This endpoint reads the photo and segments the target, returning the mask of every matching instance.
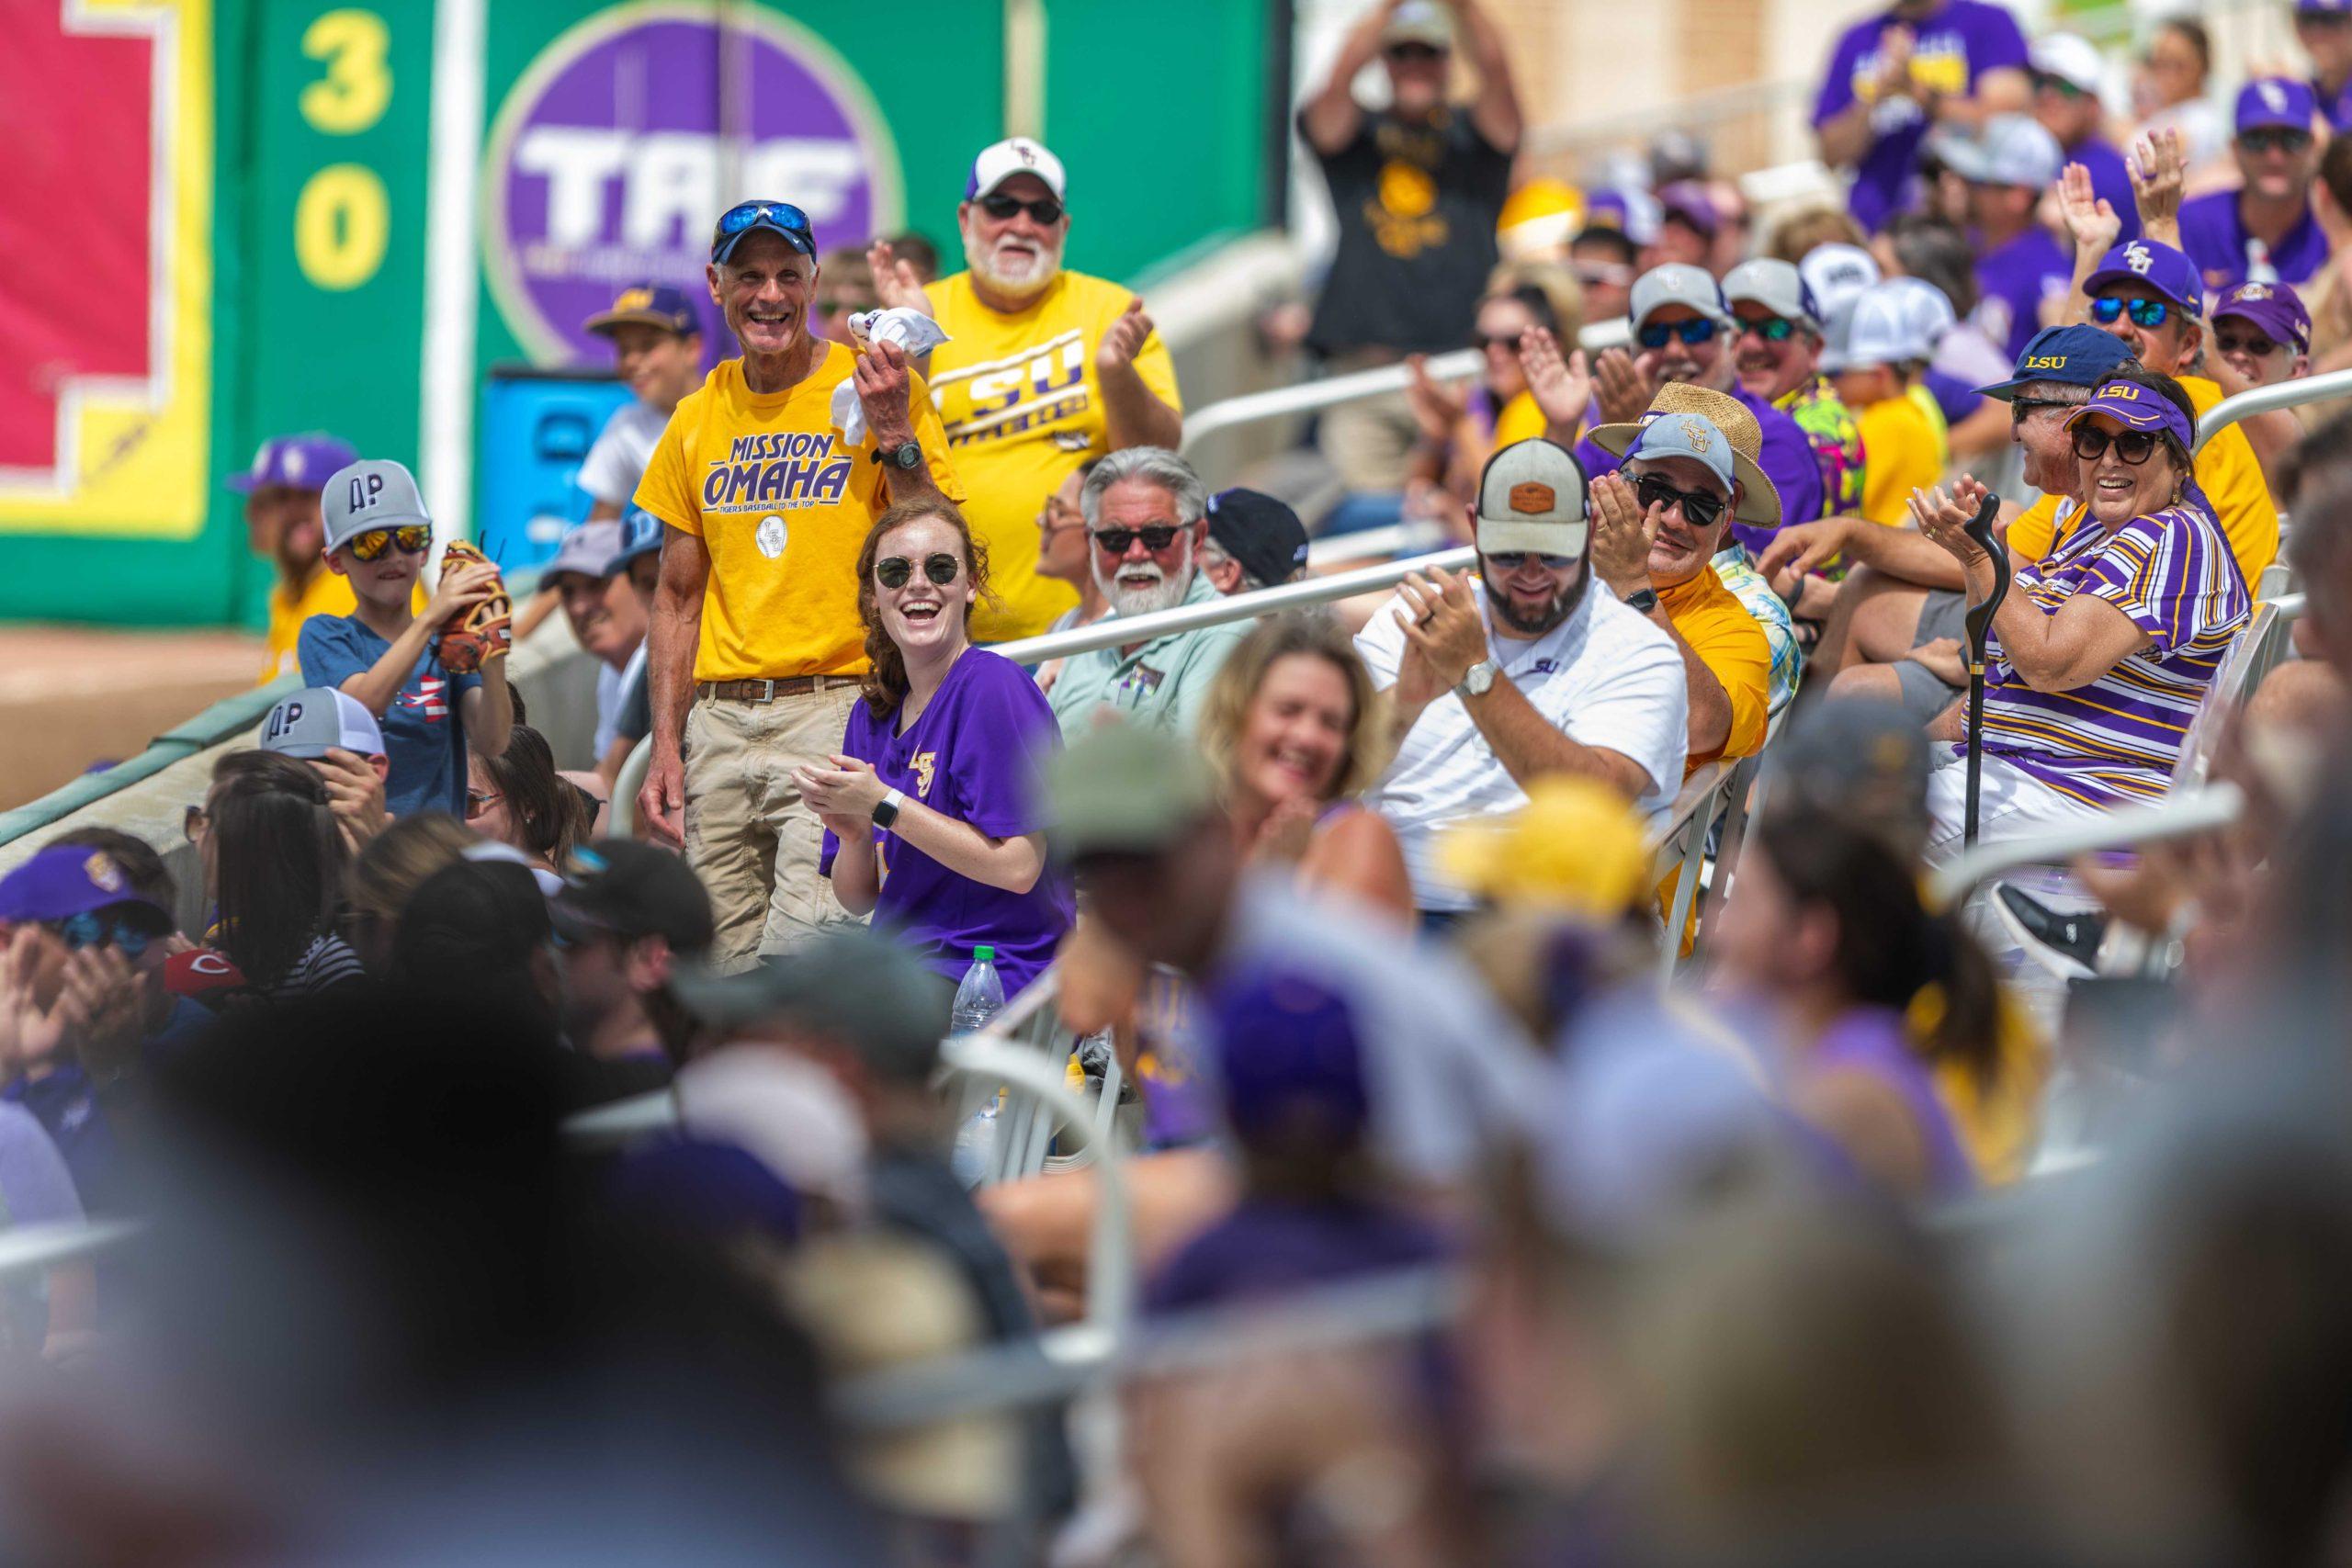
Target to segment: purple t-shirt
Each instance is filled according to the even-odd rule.
[[[1781,499],[1782,524],[1814,521],[1823,515],[1823,490],[1820,467],[1809,438],[1788,413],[1735,385],[1730,393],[1756,417],[1761,433],[1758,465]],[[1588,438],[1579,442],[1574,453],[1591,479],[1618,470],[1624,459],[1609,454]],[[1773,535],[1774,529],[1735,522],[1732,534],[1753,553],[1760,553]]]
[[[1045,819],[1031,798],[1031,783],[1045,753],[1060,746],[1060,732],[1044,696],[1017,664],[987,650],[973,648],[959,657],[924,710],[903,734],[893,733],[895,716],[877,719],[863,700],[853,707],[842,751],[870,762],[886,784],[940,813],[998,839],[1043,831]],[[950,870],[889,831],[876,828],[882,875],[874,919],[895,929],[933,969],[952,980],[961,977],[978,945],[989,944],[1008,998],[1036,978],[1072,924],[1075,902],[1066,882],[1050,864],[1031,891],[1022,895],[979,883]],[[820,870],[829,875],[839,846],[830,829],[821,841]]]
[[[2214,192],[2185,202],[2178,214],[2183,250],[2199,268],[2209,296],[2246,281],[2281,281],[2300,288],[2319,274],[2329,261],[2329,243],[2307,204],[2295,226],[2266,256],[2272,276],[2256,279],[2249,246],[2256,243],[2247,233],[2240,219],[2237,190]]]
[[[2003,6],[1976,0],[1949,0],[1924,21],[1914,24],[1915,42],[1910,69],[1912,80],[1930,95],[1946,97],[1973,96],[1982,75],[1994,69],[2028,67],[2029,50],[2014,17]],[[1917,153],[1929,126],[1926,112],[1909,98],[1887,99],[1873,111],[1874,139],[1859,164],[1849,203],[1852,215],[1867,229],[1875,232],[1892,217],[1917,204]],[[1854,24],[1838,39],[1814,108],[1812,121],[1815,128],[1859,102],[1874,96],[1882,33],[1897,20],[1891,11]]]
[[[2339,133],[2352,130],[2352,76],[2348,76],[2343,85],[2332,94],[2315,78],[2310,84],[2314,97],[2332,130]]]
[[[1975,271],[1980,300],[1971,319],[1989,341],[2000,345],[2012,364],[2022,353],[2024,346],[2041,329],[2040,310],[2044,299],[2066,291],[2072,277],[2072,259],[2050,233],[2037,223],[1999,247],[1979,256]]]
[[[1922,372],[1920,379],[1935,401],[1948,426],[1954,425],[1975,412],[1985,400],[1967,381],[1930,367]]]
[[[1445,1261],[1452,1250],[1440,1232],[1407,1211],[1371,1201],[1290,1202],[1269,1197],[1245,1197],[1231,1213],[1175,1252],[1149,1282],[1145,1295],[1148,1311],[1170,1314]]]
[[[2110,143],[2095,134],[2064,152],[2067,160],[2084,164],[2089,174],[2095,196],[2110,203],[2120,225],[2116,243],[2127,243],[2141,236],[2143,231],[2136,207],[2136,198],[2123,154]]]
[[[1973,1168],[1961,1143],[1951,1114],[1936,1089],[1927,1065],[1909,1042],[1901,1015],[1889,1009],[1864,1007],[1847,1011],[1821,1035],[1810,1062],[1811,1070],[1855,1070],[1881,1078],[1895,1090],[1910,1111],[1928,1154],[1929,1191],[1935,1197],[1950,1197],[1968,1191],[1974,1184]]]

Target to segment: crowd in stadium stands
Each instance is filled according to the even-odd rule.
[[[2336,1563],[2352,1496],[2352,415],[2279,407],[2204,428],[2226,400],[2352,363],[2352,4],[2296,0],[2312,77],[2257,73],[2218,107],[2203,25],[2157,24],[2119,117],[2120,62],[1983,0],[1900,0],[1838,39],[1811,118],[1846,202],[1756,213],[1687,132],[1661,140],[1647,183],[1583,192],[1527,171],[1509,48],[1481,0],[1376,0],[1351,26],[1294,128],[1338,219],[1314,306],[1268,314],[1263,340],[1331,375],[1394,366],[1397,390],[1330,406],[1283,463],[1210,473],[1186,456],[1176,362],[1142,299],[1062,265],[1089,192],[1032,138],[979,151],[955,213],[961,272],[916,235],[820,234],[785,190],[716,213],[706,278],[634,282],[591,321],[632,393],[581,469],[582,513],[508,628],[500,571],[477,558],[426,574],[435,525],[409,471],[320,433],[273,438],[237,480],[272,586],[267,680],[300,672],[252,744],[218,754],[179,847],[77,827],[0,876],[0,1201],[7,1225],[144,1221],[116,1251],[0,1251],[0,1548],[10,1562],[1648,1562]],[[1050,1075],[1093,1096],[1123,1160],[1020,1159],[1013,1104],[942,1069],[1008,998],[1051,1023]],[[1949,901],[1933,878],[1970,844],[2104,829],[2195,774],[2233,821]],[[1476,558],[1351,600],[1218,604],[1314,579],[1309,540],[1403,520]],[[532,722],[508,649],[557,611],[595,672],[594,739],[572,755]],[[1740,795],[1685,920],[1657,847],[1679,808],[1739,764]],[[1116,1300],[1137,1271],[1141,1335],[1043,1352],[1038,1335]],[[2276,667],[2224,682],[2274,615],[2294,618]],[[1101,1353],[1107,1403],[1069,1372]]]

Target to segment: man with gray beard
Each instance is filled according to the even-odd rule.
[[[1018,136],[983,149],[973,164],[956,218],[967,270],[924,285],[885,242],[870,252],[880,302],[931,313],[947,335],[924,370],[969,498],[962,509],[975,537],[989,552],[992,594],[975,609],[970,626],[975,641],[992,642],[1040,634],[1078,604],[1074,588],[1038,570],[1040,541],[1035,520],[1045,502],[1083,460],[1125,447],[1180,446],[1182,412],[1172,362],[1140,299],[1116,283],[1064,269],[1061,260],[1072,221],[1064,167],[1048,148]]]
[[[1137,616],[1183,604],[1212,602],[1221,595],[1196,561],[1206,534],[1207,491],[1193,468],[1173,451],[1151,446],[1115,450],[1093,468],[1080,495],[1087,528],[1093,581],[1110,607],[1107,619]],[[1048,697],[1065,739],[1075,739],[1102,722],[1147,722],[1189,734],[1217,671],[1252,625],[1246,619],[1076,655],[1067,661]]]

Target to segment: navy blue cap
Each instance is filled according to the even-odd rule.
[[[2234,129],[2239,135],[2253,130],[2276,127],[2310,132],[2316,111],[2315,96],[2308,85],[2287,77],[2265,76],[2249,81],[2240,92],[2235,102]]]
[[[1295,511],[1281,499],[1238,486],[1216,493],[1208,500],[1207,518],[1211,538],[1262,586],[1275,586],[1288,581],[1307,565],[1309,537]]]
[[[2119,366],[2133,356],[2131,347],[2115,335],[2090,325],[2078,323],[2043,328],[2030,340],[2018,359],[2012,378],[1976,389],[1981,395],[2007,402],[2023,387],[2034,382],[2053,382],[2096,388]]]
[[[715,264],[727,264],[746,235],[755,231],[775,232],[801,254],[813,259],[818,252],[813,229],[805,212],[795,205],[779,201],[757,199],[738,204],[720,216],[714,229],[710,259]]]
[[[317,491],[322,490],[329,477],[359,459],[356,447],[338,437],[320,432],[271,437],[261,445],[249,468],[229,479],[228,483],[232,490],[248,492],[265,487],[287,487]]]
[[[2085,282],[2085,292],[2096,299],[2100,288],[2110,283],[2140,283],[2149,286],[2194,317],[2201,314],[2204,296],[2200,275],[2196,265],[2181,250],[2143,237],[2114,246]]]
[[[55,845],[39,852],[0,880],[0,921],[21,922],[54,921],[116,906],[133,906],[161,930],[169,930],[171,918],[160,907],[134,891],[128,874],[106,851],[86,845]]]
[[[684,336],[701,333],[701,318],[690,294],[676,286],[648,280],[631,284],[618,293],[610,308],[583,322],[584,331],[605,335],[621,324],[648,324]]]
[[[641,556],[660,553],[664,538],[664,526],[661,521],[644,509],[632,506],[620,518],[621,540],[618,551],[611,560],[609,570],[616,573],[625,571],[631,562]]]
[[[1218,988],[1210,1004],[1228,1120],[1235,1135],[1246,1144],[1266,1135],[1289,1136],[1311,1130],[1339,1144],[1360,1137],[1370,1121],[1370,1096],[1361,1040],[1347,999],[1319,982],[1291,972],[1269,968],[1249,973]]]

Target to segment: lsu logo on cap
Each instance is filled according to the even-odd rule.
[[[1713,436],[1706,423],[1695,418],[1687,418],[1681,422],[1681,430],[1686,441],[1692,451],[1702,455],[1711,450]]]
[[[1556,493],[1553,486],[1534,481],[1524,481],[1512,486],[1508,494],[1508,504],[1513,512],[1524,514],[1540,514],[1552,511],[1556,505]]]
[[[2028,356],[2022,360],[2020,369],[2024,371],[2043,370],[2064,370],[2069,361],[2069,356],[2063,355],[2037,355]]]
[[[650,309],[653,303],[650,291],[643,288],[632,288],[623,292],[616,300],[613,309],[617,311],[641,310]]]
[[[127,885],[126,878],[111,857],[102,851],[95,851],[85,860],[83,869],[89,881],[102,891],[115,893],[122,892]]]
[[[2125,251],[2125,264],[2133,273],[2143,276],[2151,270],[2154,259],[2152,254],[2137,240],[2127,244]]]
[[[2275,82],[2265,81],[2257,84],[2257,92],[2265,104],[2273,113],[2284,113],[2287,108],[2286,96],[2281,87]]]
[[[2266,285],[2256,283],[2244,286],[2238,292],[2237,299],[2241,301],[2260,301],[2272,298],[2271,290]]]
[[[2119,401],[2129,402],[2140,400],[2142,389],[2133,384],[2118,382],[2108,385],[2099,393],[2099,401]]]

